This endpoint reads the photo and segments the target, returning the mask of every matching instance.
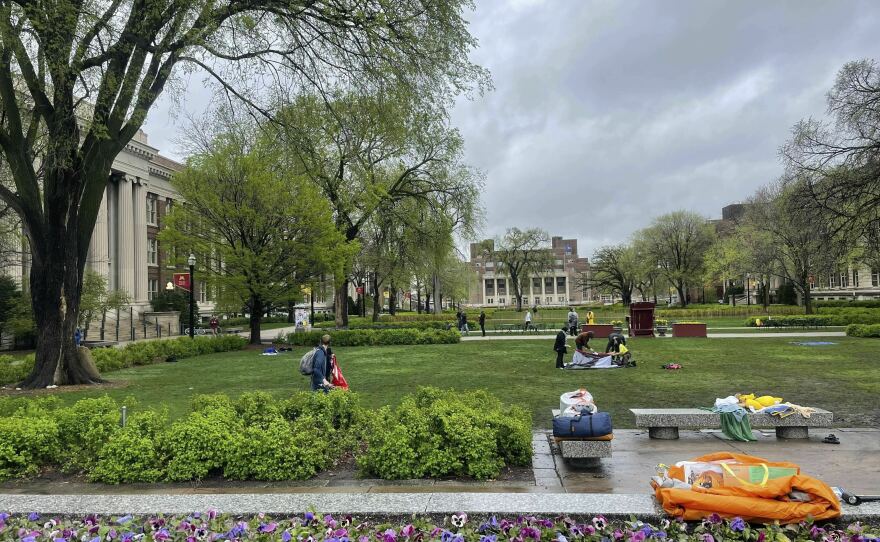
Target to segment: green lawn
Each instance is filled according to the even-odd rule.
[[[638,368],[597,371],[556,371],[551,337],[546,341],[479,341],[450,345],[338,348],[336,352],[348,381],[369,408],[398,402],[403,394],[425,385],[456,389],[487,388],[508,403],[522,404],[533,412],[536,426],[549,426],[549,409],[557,407],[559,393],[585,387],[591,391],[601,409],[611,411],[617,427],[631,427],[630,407],[685,407],[710,406],[716,398],[740,391],[777,395],[793,402],[830,409],[843,426],[880,425],[880,340],[835,338],[836,346],[809,347],[790,344],[793,339],[633,339],[630,343]],[[298,360],[304,349],[275,356],[261,356],[258,351],[230,352],[109,373],[109,379],[128,381],[126,388],[91,392],[65,392],[58,395],[67,401],[106,392],[118,399],[132,394],[144,405],[167,405],[173,417],[185,414],[193,394],[222,392],[232,395],[260,389],[280,396],[308,388],[307,378],[298,374]],[[672,361],[685,365],[682,371],[665,371],[659,365]]]

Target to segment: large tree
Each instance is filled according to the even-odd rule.
[[[788,175],[799,189],[792,195],[803,208],[828,224],[835,235],[859,243],[862,260],[871,265],[880,264],[880,160],[880,64],[873,60],[861,60],[845,64],[838,73],[834,84],[827,96],[826,119],[805,119],[794,126],[792,138],[783,146],[781,153]]]
[[[178,254],[196,253],[200,272],[208,274],[213,285],[248,308],[250,316],[250,343],[260,344],[261,319],[270,303],[288,299],[300,291],[301,286],[319,279],[321,273],[338,271],[341,267],[338,263],[346,258],[344,241],[334,227],[329,209],[311,183],[283,167],[281,148],[270,135],[257,133],[251,129],[234,129],[217,136],[205,152],[189,157],[187,168],[173,176],[172,184],[186,202],[174,207],[166,220],[167,227],[160,235],[160,239],[174,246]]]
[[[579,278],[582,287],[621,296],[624,305],[629,305],[632,301],[633,290],[639,281],[640,269],[639,264],[634,247],[630,245],[601,246],[594,252],[589,272]]]
[[[714,232],[706,219],[698,214],[686,211],[677,211],[656,218],[649,227],[641,231],[638,235],[646,248],[647,257],[658,266],[660,271],[676,290],[682,306],[688,306],[688,287],[701,283],[704,270],[704,255],[714,241]]]
[[[451,217],[456,229],[467,231],[472,228],[479,214],[479,192],[483,175],[463,162],[463,139],[457,130],[449,126],[443,111],[428,107],[406,87],[394,87],[371,93],[337,93],[332,95],[302,97],[278,115],[281,126],[279,138],[285,143],[290,158],[301,172],[314,182],[328,200],[338,229],[348,242],[365,241],[364,233],[377,213],[394,214],[397,207],[414,201],[433,214],[444,214]],[[349,284],[346,276],[337,282],[336,305],[336,322],[338,326],[347,326],[346,302]]]
[[[758,191],[752,199],[748,209],[747,222],[754,231],[766,236],[772,247],[778,274],[793,285],[805,309],[806,314],[812,314],[812,284],[818,282],[819,275],[833,269],[848,252],[847,247],[839,240],[830,224],[816,218],[810,210],[803,207],[801,198],[797,195],[805,188],[797,180],[787,179],[770,185]]]
[[[36,364],[24,387],[94,382],[97,378],[78,361],[73,341],[88,246],[112,163],[140,127],[152,105],[183,65],[212,78],[227,96],[245,103],[254,111],[265,114],[287,91],[338,86],[374,87],[390,82],[401,84],[430,103],[445,103],[449,96],[486,80],[485,73],[466,58],[475,43],[462,16],[467,1],[284,0],[255,3],[239,0],[176,2],[149,0],[87,0],[41,3],[28,0],[1,0],[0,9],[0,151],[11,172],[12,184],[0,186],[0,196],[18,213],[28,240],[32,259],[30,289],[38,330]]]
[[[516,228],[509,228],[504,235],[485,247],[486,254],[496,261],[496,274],[501,276],[506,275],[510,278],[510,286],[516,302],[516,311],[522,311],[523,290],[525,283],[531,276],[540,274],[553,266],[553,258],[552,253],[547,245],[550,240],[548,233],[543,230],[535,228],[523,230]]]

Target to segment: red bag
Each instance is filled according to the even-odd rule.
[[[348,390],[349,387],[339,367],[336,356],[334,353],[331,358],[332,364],[331,374],[332,378],[332,384],[336,387],[341,389]]]

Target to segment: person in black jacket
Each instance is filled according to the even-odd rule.
[[[563,361],[563,357],[567,350],[566,341],[566,332],[568,328],[567,321],[561,328],[556,337],[554,349],[557,353],[556,368],[560,369],[564,368]]]
[[[485,328],[485,324],[486,316],[485,311],[481,311],[479,317],[479,326],[481,330],[482,336],[485,337],[486,335]]]

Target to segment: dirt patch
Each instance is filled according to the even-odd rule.
[[[119,380],[100,384],[60,386],[56,388],[25,389],[19,390],[9,385],[0,388],[0,397],[39,396],[70,392],[117,389],[122,389],[129,386],[129,381]]]

